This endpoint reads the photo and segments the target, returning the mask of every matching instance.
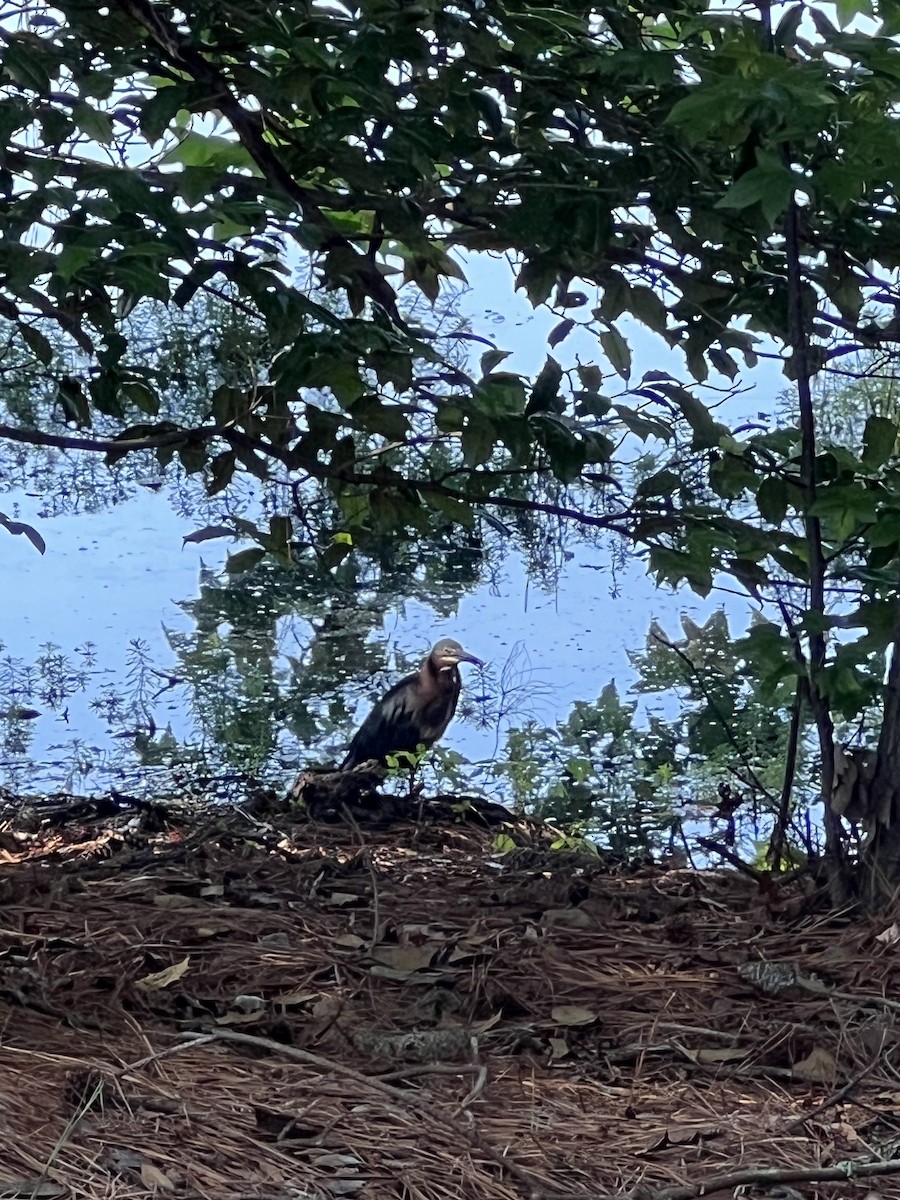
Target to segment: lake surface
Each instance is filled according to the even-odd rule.
[[[221,574],[227,552],[241,547],[221,541],[182,545],[185,534],[259,504],[252,491],[228,499],[228,508],[206,500],[193,482],[118,469],[111,475],[97,458],[68,454],[24,461],[22,448],[13,448],[16,464],[0,474],[0,509],[37,526],[48,545],[43,557],[22,537],[0,536],[7,585],[0,623],[0,783],[19,792],[178,791],[195,779],[249,772],[282,784],[303,764],[334,762],[366,707],[443,636],[453,636],[490,664],[487,675],[466,671],[466,710],[450,728],[444,743],[474,763],[488,764],[503,755],[507,731],[531,718],[551,726],[567,717],[576,700],[593,701],[612,678],[624,692],[635,678],[626,654],[643,646],[652,619],[677,636],[680,612],[699,620],[723,606],[735,630],[747,622],[748,605],[722,593],[701,604],[693,595],[657,591],[638,560],[613,568],[609,543],[589,544],[573,535],[548,549],[559,567],[551,587],[537,586],[518,554],[498,548],[468,571],[464,546],[449,550],[446,570],[436,550],[417,572],[373,579],[371,586],[334,600],[280,569],[236,581]],[[553,314],[535,313],[512,289],[508,272],[483,257],[466,264],[472,286],[464,301],[474,329],[515,350],[507,367],[531,374],[541,367]],[[657,337],[634,333],[636,373],[662,365],[677,374],[681,365]],[[778,370],[770,363],[755,374],[756,391],[730,402],[731,413],[773,406]],[[576,333],[565,355],[596,359],[596,348]]]
[[[0,756],[0,783],[29,791],[62,788],[85,793],[117,781],[119,787],[135,786],[133,765],[124,746],[129,700],[137,696],[156,726],[199,749],[209,749],[210,729],[204,729],[185,685],[165,686],[185,674],[171,643],[172,635],[196,635],[197,623],[187,611],[214,578],[230,587],[221,571],[228,543],[181,544],[196,524],[173,507],[173,496],[140,487],[105,510],[43,517],[42,498],[19,491],[2,496],[3,510],[39,527],[48,544],[43,557],[23,538],[3,537],[4,570],[12,586],[0,617],[0,640],[3,644],[0,701],[6,737]],[[612,677],[624,685],[634,676],[625,653],[642,645],[651,617],[670,622],[685,605],[653,587],[638,563],[612,574],[604,550],[582,547],[565,566],[557,588],[548,592],[529,582],[523,562],[509,555],[491,578],[447,608],[415,600],[398,601],[372,633],[373,656],[382,666],[371,685],[366,678],[347,678],[347,706],[363,714],[369,698],[407,666],[408,656],[421,656],[438,636],[453,635],[498,670],[510,663],[523,693],[499,727],[480,729],[472,721],[455,723],[446,741],[468,758],[481,761],[497,753],[506,725],[532,716],[549,725],[565,717],[575,699],[593,700]],[[313,625],[303,617],[265,612],[266,595],[260,594],[258,615],[264,618],[256,652],[269,655],[271,621],[275,626],[276,663],[302,655]],[[290,775],[302,761],[325,761],[341,747],[326,737],[322,746],[282,736],[273,762],[258,764],[268,775]],[[10,719],[16,707],[41,713],[24,721]],[[50,646],[69,661],[42,664]],[[478,688],[478,672],[467,672],[469,690]],[[101,702],[114,695],[122,698],[118,706]],[[26,740],[17,751],[16,732]],[[245,631],[253,650],[253,630]]]

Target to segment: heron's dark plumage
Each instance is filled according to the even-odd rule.
[[[352,740],[340,770],[348,770],[371,759],[384,763],[386,756],[400,751],[415,752],[417,745],[431,746],[440,739],[455,714],[461,690],[461,679],[457,664],[461,661],[480,662],[454,642],[446,640],[438,643],[417,672],[411,674],[392,687],[371,711]]]

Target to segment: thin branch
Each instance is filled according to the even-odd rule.
[[[694,1184],[672,1186],[650,1193],[647,1200],[691,1200],[724,1191],[731,1192],[738,1188],[755,1186],[765,1190],[780,1184],[800,1183],[837,1182],[849,1183],[853,1180],[900,1173],[900,1159],[892,1159],[879,1162],[865,1163],[846,1162],[833,1167],[803,1168],[769,1168],[747,1169],[717,1176],[709,1177]]]
[[[155,435],[132,439],[89,438],[66,434],[57,434],[0,424],[0,438],[31,445],[70,450],[104,453],[153,449],[189,441],[204,441],[219,435],[223,432],[223,427],[217,426],[172,430]]]
[[[250,436],[227,426],[211,426],[177,430],[135,439],[91,438],[51,433],[0,425],[0,438],[32,445],[100,453],[117,453],[151,449],[188,442],[200,442],[219,437],[234,447],[255,450],[280,462],[292,470],[301,470],[316,480],[329,480],[359,487],[399,487],[428,494],[443,496],[474,507],[502,508],[529,513],[541,513],[591,528],[605,530],[633,540],[634,534],[628,523],[630,515],[626,510],[612,514],[596,515],[563,505],[487,493],[469,494],[427,478],[402,477],[389,470],[377,470],[367,474],[341,469],[333,469],[315,459],[300,456],[290,450]],[[469,474],[469,481],[478,479],[478,472]]]

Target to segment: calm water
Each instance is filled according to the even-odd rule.
[[[42,558],[24,538],[0,534],[7,589],[0,622],[0,783],[23,792],[178,789],[198,772],[248,771],[286,781],[302,763],[334,761],[365,706],[442,636],[452,635],[491,664],[487,676],[467,672],[467,712],[449,730],[445,743],[473,761],[488,762],[502,752],[507,729],[533,717],[550,726],[567,715],[576,700],[594,700],[612,678],[624,690],[633,679],[626,652],[642,647],[652,618],[677,635],[679,612],[701,619],[723,602],[721,596],[701,605],[690,592],[678,598],[656,590],[637,561],[613,570],[608,546],[568,540],[557,548],[559,579],[545,591],[529,580],[523,561],[498,547],[480,568],[458,548],[432,552],[430,560],[359,582],[352,593],[334,597],[278,569],[230,582],[220,572],[228,549],[241,548],[220,540],[181,547],[186,533],[257,505],[251,493],[228,500],[229,511],[205,500],[193,485],[120,470],[111,478],[102,463],[73,455],[17,463],[0,472],[0,509],[38,526],[48,545]],[[465,304],[475,330],[516,349],[508,368],[532,373],[540,367],[552,315],[535,313],[513,292],[505,269],[483,258],[467,265],[472,287]],[[681,368],[659,338],[636,335],[635,375],[653,367]],[[741,410],[773,406],[777,375],[766,366],[753,395],[740,397]],[[596,347],[577,334],[556,355],[596,359]],[[746,605],[724,597],[735,629],[747,619]]]
[[[23,538],[2,537],[5,574],[14,581],[0,619],[0,708],[4,740],[0,745],[0,782],[30,791],[65,787],[79,792],[136,785],[131,730],[152,725],[191,747],[211,752],[223,725],[197,695],[195,671],[202,678],[202,654],[242,655],[267,663],[259,677],[298,670],[315,700],[315,662],[308,658],[315,642],[316,615],[291,610],[282,595],[259,587],[250,600],[245,629],[235,628],[208,601],[236,591],[222,571],[228,542],[182,546],[182,538],[198,525],[174,510],[171,495],[138,487],[133,495],[104,510],[46,517],[40,497],[19,492],[2,496],[3,510],[39,527],[48,544],[43,557]],[[478,717],[456,723],[446,741],[468,758],[482,760],[497,753],[507,726],[533,716],[548,724],[565,717],[574,699],[594,699],[611,677],[625,684],[632,676],[625,652],[642,645],[651,616],[671,621],[683,605],[654,589],[637,564],[612,576],[604,550],[581,547],[550,593],[529,583],[522,562],[511,555],[472,594],[435,596],[432,602],[389,595],[373,606],[390,605],[381,615],[366,608],[369,673],[347,665],[343,702],[350,713],[363,713],[366,702],[441,635],[455,635],[499,672],[506,668],[517,691],[505,720],[480,729]],[[256,765],[267,773],[289,775],[301,761],[326,761],[342,744],[333,735],[292,737],[286,716],[271,755]],[[335,678],[322,678],[321,694],[334,704]],[[220,662],[206,665],[215,690],[223,679]],[[478,671],[468,673],[469,694],[478,700]],[[252,678],[239,703],[252,710]],[[341,629],[331,641],[340,653]],[[20,709],[40,712],[20,719]]]

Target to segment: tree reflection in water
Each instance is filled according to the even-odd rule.
[[[48,644],[31,664],[1,648],[0,664],[0,781],[13,790],[38,777],[51,786],[80,791],[109,785],[158,788],[167,774],[172,785],[183,786],[186,772],[205,776],[236,771],[265,779],[291,772],[304,763],[332,761],[351,734],[358,702],[372,699],[418,659],[389,644],[384,618],[415,601],[431,610],[435,627],[451,618],[463,596],[483,581],[491,556],[474,540],[464,547],[449,539],[426,554],[384,543],[378,557],[351,557],[335,571],[323,570],[310,552],[292,569],[267,560],[237,578],[202,568],[198,595],[177,605],[193,625],[188,631],[165,630],[172,657],[155,662],[146,643],[136,639],[125,649],[124,664],[112,677],[89,643],[69,651]],[[35,762],[32,753],[39,721],[54,718],[69,736],[52,747],[54,762]],[[107,735],[89,746],[69,717],[72,697],[83,697]],[[490,691],[480,687],[478,701],[468,704],[469,718],[490,720]]]

